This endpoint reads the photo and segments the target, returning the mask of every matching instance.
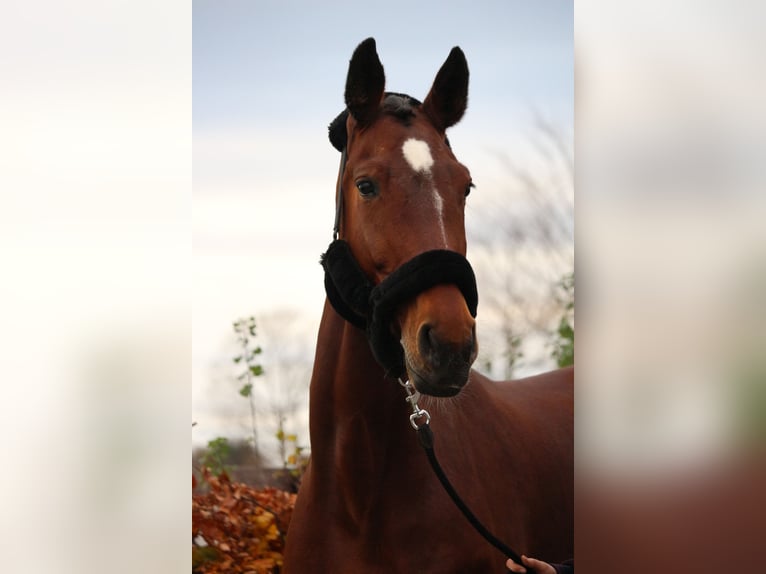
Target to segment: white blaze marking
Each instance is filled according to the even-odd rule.
[[[414,171],[430,174],[430,169],[433,164],[433,159],[431,155],[429,146],[425,141],[410,138],[403,143],[402,151],[405,158]]]
[[[415,171],[430,177],[430,171],[434,162],[428,144],[424,141],[413,138],[409,138],[404,143],[402,147],[403,154],[410,167]],[[443,218],[443,200],[434,186],[431,188],[440,228],[441,236],[445,247],[447,247],[446,233]]]
[[[443,200],[437,191],[435,187],[432,188],[434,200],[440,227],[441,234],[445,249],[447,246],[447,241],[443,218]]]

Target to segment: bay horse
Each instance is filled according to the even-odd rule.
[[[419,394],[419,406],[430,412],[430,421],[441,466],[464,501],[492,533],[519,552],[552,562],[573,558],[573,370],[567,369],[509,382],[493,382],[470,367],[477,356],[475,279],[466,258],[464,207],[472,184],[469,170],[455,158],[444,132],[461,119],[467,106],[468,66],[462,50],[453,47],[422,103],[408,95],[384,92],[385,75],[371,37],[357,46],[349,65],[345,91],[346,110],[330,125],[330,142],[343,153],[337,186],[335,239],[323,257],[327,296],[320,325],[310,389],[310,423],[311,459],[301,484],[287,538],[284,573],[506,573],[505,557],[480,536],[448,497],[429,465],[412,427],[422,424],[423,410],[408,422],[411,410],[400,382],[409,380]]]

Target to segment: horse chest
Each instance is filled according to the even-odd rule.
[[[376,481],[369,481],[362,487],[357,486],[352,490],[340,480],[343,475],[328,472],[322,476],[315,475],[313,483],[301,494],[304,500],[312,500],[311,506],[293,517],[300,529],[304,547],[312,549],[303,557],[312,570],[322,572],[440,573],[505,572],[503,557],[475,533],[447,497],[427,466],[423,465],[424,455],[416,450],[409,466],[396,467]],[[450,467],[458,463],[449,461]],[[304,571],[299,567],[291,571]]]
[[[335,522],[323,522],[321,537],[322,552],[313,554],[307,563],[312,571],[356,574],[361,573],[400,574],[444,574],[505,572],[503,558],[470,531],[466,531],[463,517],[456,519],[448,513],[435,516],[420,516],[416,504],[406,513],[394,513],[383,507],[371,512],[367,520],[360,524],[354,524],[341,515]]]

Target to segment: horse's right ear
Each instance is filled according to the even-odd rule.
[[[373,120],[378,111],[383,95],[385,84],[384,70],[376,51],[376,44],[374,38],[368,38],[358,45],[354,52],[350,61],[345,90],[345,101],[349,111],[356,121],[361,125],[367,125]]]

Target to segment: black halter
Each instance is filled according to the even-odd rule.
[[[377,286],[372,283],[362,270],[352,253],[349,244],[338,237],[343,205],[342,181],[348,150],[344,147],[342,151],[336,196],[336,214],[332,242],[320,259],[325,272],[324,284],[328,299],[336,311],[346,320],[356,327],[365,330],[374,356],[392,378],[405,375],[404,354],[400,343],[393,335],[389,326],[396,308],[418,294],[438,284],[454,284],[459,288],[465,299],[470,313],[474,318],[477,312],[478,296],[474,272],[466,258],[457,252],[446,250],[432,250],[419,254],[396,269]]]

